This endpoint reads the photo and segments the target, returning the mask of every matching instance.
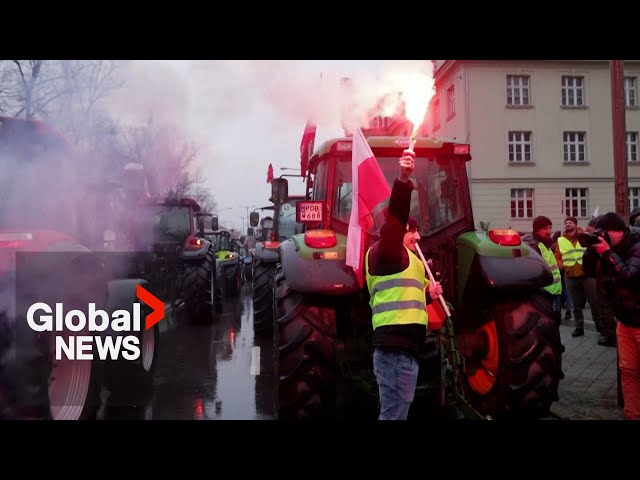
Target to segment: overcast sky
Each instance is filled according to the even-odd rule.
[[[420,72],[431,77],[431,62],[426,60],[414,61],[384,61],[364,60],[263,61],[135,61],[127,63],[124,73],[126,85],[105,103],[112,114],[124,121],[141,122],[152,112],[155,118],[182,125],[187,135],[200,146],[201,169],[218,204],[221,222],[239,228],[246,213],[244,206],[264,206],[269,204],[270,185],[266,183],[268,164],[273,164],[275,177],[282,174],[281,167],[299,168],[299,146],[306,119],[310,117],[318,122],[316,146],[329,137],[342,135],[337,97],[339,90],[339,77],[352,77],[358,86],[358,99],[369,106],[381,90],[387,89],[398,72]],[[303,193],[303,182],[299,179],[290,179],[290,193]]]

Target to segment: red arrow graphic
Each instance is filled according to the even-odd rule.
[[[165,314],[164,303],[139,284],[136,287],[136,296],[143,302],[152,308],[153,312],[148,315],[145,320],[146,322],[146,330],[148,330],[162,319],[163,319]]]

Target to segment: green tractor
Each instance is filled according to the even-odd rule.
[[[170,301],[174,309],[184,303],[189,320],[199,323],[211,323],[219,309],[218,305],[219,301],[215,295],[218,283],[215,265],[215,251],[212,244],[205,236],[204,217],[199,215],[201,208],[197,202],[190,198],[172,197],[147,198],[138,202],[133,216],[132,227],[134,250],[141,253],[141,261],[136,263],[136,275],[148,280],[158,295]]]
[[[471,158],[468,144],[419,137],[415,146],[416,157],[410,215],[420,220],[420,246],[437,280],[442,283],[451,316],[439,329],[430,329],[420,359],[420,374],[410,418],[450,415],[454,418],[503,418],[508,416],[536,418],[549,414],[551,404],[558,400],[558,384],[562,377],[561,356],[564,349],[560,341],[559,322],[541,288],[553,282],[551,272],[540,256],[522,242],[518,234],[510,230],[475,231],[466,168]],[[327,418],[346,410],[343,399],[358,396],[369,401],[370,415],[377,415],[377,388],[372,370],[371,319],[368,290],[360,287],[345,257],[352,198],[352,139],[348,137],[325,141],[308,161],[307,201],[298,201],[296,217],[306,230],[281,243],[274,287],[274,355],[277,417],[283,419]],[[397,175],[399,158],[408,144],[408,138],[379,136],[366,139],[391,187]],[[372,212],[371,228],[366,232],[365,249],[378,237],[386,205],[385,201]],[[286,199],[287,179],[277,179],[272,182],[273,199]]]
[[[234,251],[234,247],[230,232],[225,230],[216,230],[207,235],[214,246],[216,261],[216,267],[219,275],[222,282],[225,295],[235,297],[239,295],[242,287],[242,267],[241,267],[238,253]]]
[[[273,326],[273,290],[276,267],[279,260],[278,252],[281,243],[301,231],[300,225],[296,221],[296,205],[299,200],[304,200],[304,196],[287,196],[281,201],[276,201],[272,198],[273,205],[259,209],[262,210],[273,210],[275,218],[265,217],[260,221],[261,227],[253,252],[253,294],[254,332],[261,334],[271,334]],[[259,213],[255,211],[250,214],[250,223],[253,228],[259,225]]]

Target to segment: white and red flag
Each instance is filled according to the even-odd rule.
[[[364,237],[366,229],[366,218],[379,203],[390,197],[391,189],[362,131],[358,128],[353,134],[352,153],[352,207],[348,231],[346,255],[346,264],[353,269],[361,287],[364,282]]]

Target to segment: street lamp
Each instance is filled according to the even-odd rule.
[[[249,206],[242,206],[239,208],[245,208],[246,210],[246,217],[244,218],[249,218],[249,209],[252,208],[256,207],[258,205],[253,205]]]

